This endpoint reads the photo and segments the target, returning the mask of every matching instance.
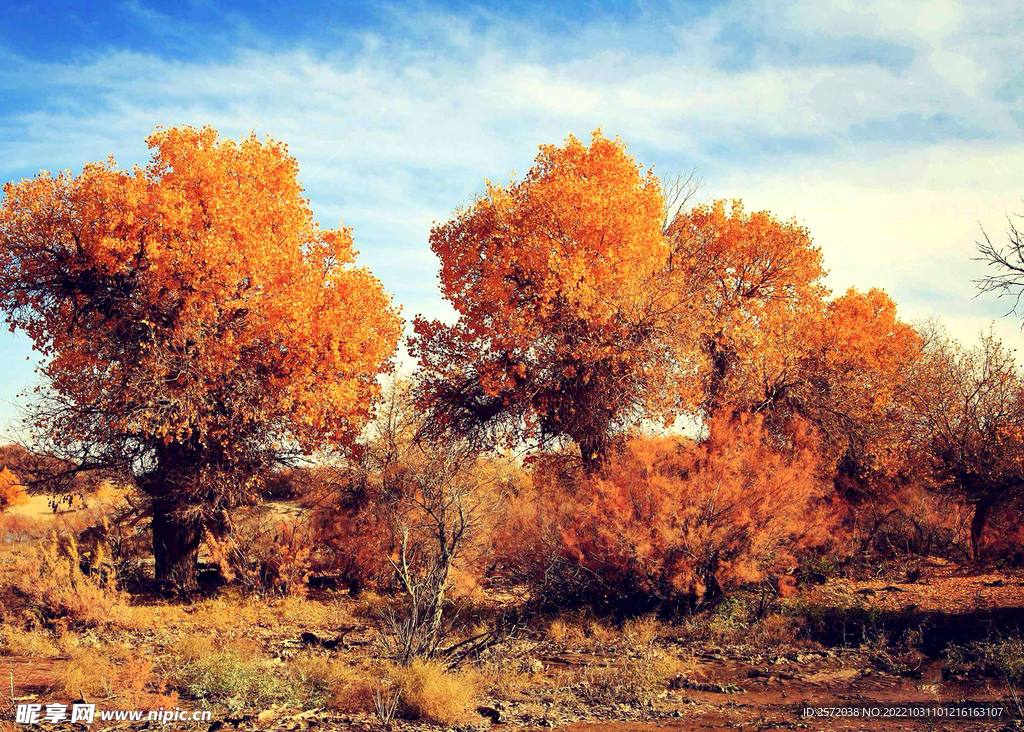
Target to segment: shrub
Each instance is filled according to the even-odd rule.
[[[18,570],[20,577],[4,596],[3,603],[10,610],[19,611],[45,626],[57,623],[93,627],[115,622],[122,616],[127,603],[124,594],[117,589],[116,577],[113,572],[104,571],[105,555],[101,544],[89,557],[80,556],[76,541],[70,536],[62,541],[54,531],[49,539],[39,547],[34,560],[25,562]]]
[[[338,576],[354,595],[367,588],[376,590],[391,589],[393,573],[388,560],[391,537],[382,512],[378,510],[384,499],[377,484],[366,474],[356,471],[330,471],[323,468],[311,482],[302,502],[310,509],[309,524],[315,549],[312,567],[317,571]]]
[[[1024,682],[1024,638],[1008,638],[972,642],[962,645],[952,645],[946,650],[947,660],[945,673],[956,678],[974,679],[980,676],[997,678],[1008,684],[1018,685]]]
[[[412,718],[443,725],[453,725],[471,720],[481,689],[480,675],[472,671],[450,672],[440,662],[417,659],[407,666],[394,667],[391,674],[398,688],[404,713]]]
[[[816,442],[804,429],[797,429],[792,446],[771,446],[758,418],[741,417],[734,420],[715,419],[708,440],[696,446],[665,438],[633,439],[624,450],[610,459],[599,476],[566,481],[554,470],[537,470],[532,492],[520,494],[497,539],[501,557],[513,578],[526,583],[535,595],[556,605],[579,603],[640,611],[686,602],[716,599],[724,590],[767,580],[797,566],[801,550],[824,544],[828,537],[826,486],[817,476]]]
[[[649,616],[628,619],[623,626],[623,637],[629,644],[637,646],[644,646],[652,644],[657,638],[661,630],[660,625],[656,618]]]
[[[221,577],[227,582],[234,582],[247,591],[267,595],[303,595],[306,590],[306,582],[311,570],[311,559],[314,543],[309,527],[298,517],[275,515],[272,507],[261,506],[236,510],[226,531],[220,535],[208,534],[205,540],[212,560],[219,565]]]
[[[524,691],[532,685],[535,680],[536,664],[541,662],[525,657],[518,658],[499,657],[486,660],[480,664],[480,675],[489,696],[502,701],[512,701],[521,698]]]
[[[845,532],[849,540],[848,554],[860,561],[853,567],[890,572],[892,563],[915,557],[937,556],[960,561],[969,555],[970,509],[948,496],[937,494],[917,480],[902,485],[878,486],[876,491],[855,501],[836,501],[837,512],[845,517]]]
[[[627,704],[644,711],[650,710],[671,679],[684,676],[688,666],[679,659],[665,654],[652,645],[653,637],[649,636],[648,629],[635,629],[633,633],[623,637],[625,642],[616,656],[614,665],[602,668],[588,667],[581,675],[580,692],[587,701],[603,704]]]
[[[166,695],[155,674],[152,662],[138,656],[130,648],[119,646],[93,647],[76,646],[69,649],[67,661],[61,664],[52,689],[63,698],[77,698],[81,693],[89,700],[116,697],[123,707],[153,708],[176,702],[176,695]]]
[[[0,540],[12,542],[23,542],[36,541],[44,537],[47,533],[47,522],[35,517],[13,513],[0,516]]]
[[[269,660],[253,646],[238,645],[217,647],[207,638],[193,637],[180,642],[173,648],[174,664],[170,674],[179,689],[201,703],[220,705],[235,714],[292,700],[298,695],[297,684],[274,673]]]
[[[289,662],[289,670],[293,679],[304,689],[305,703],[310,706],[318,706],[347,711],[365,711],[369,708],[370,690],[369,685],[354,668],[340,661],[322,656],[303,654]]]
[[[60,652],[54,643],[48,631],[40,629],[27,630],[11,624],[5,624],[0,627],[0,655],[19,656],[52,657],[58,656]]]
[[[78,534],[78,544],[83,553],[92,553],[98,550],[103,551],[107,569],[112,570],[123,583],[129,580],[141,581],[146,572],[143,565],[144,557],[151,553],[152,541],[147,529],[146,513],[135,495],[128,490],[109,481],[101,481],[91,495],[86,498],[83,509],[76,512],[70,520]]]

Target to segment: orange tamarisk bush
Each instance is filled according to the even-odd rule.
[[[156,576],[184,591],[195,588],[197,551],[203,531],[234,506],[255,499],[260,478],[271,466],[329,443],[344,447],[355,442],[378,392],[377,375],[388,369],[400,332],[400,318],[378,280],[353,264],[355,255],[350,229],[320,229],[297,180],[297,164],[283,144],[249,135],[236,142],[219,138],[213,128],[158,129],[147,141],[154,154],[148,167],[122,171],[112,161],[86,165],[80,175],[42,173],[36,178],[6,185],[0,215],[0,304],[12,329],[25,330],[41,355],[44,384],[36,393],[30,410],[41,448],[73,461],[74,470],[98,469],[132,481],[152,500]]]
[[[454,326],[417,318],[410,349],[422,368],[421,401],[433,408],[428,428],[471,437],[484,444],[511,444],[526,439],[570,438],[579,446],[586,465],[598,464],[615,429],[645,418],[671,419],[686,360],[679,358],[685,309],[669,279],[670,248],[662,233],[664,203],[658,179],[649,171],[645,174],[620,140],[608,140],[598,131],[587,146],[570,135],[562,146],[542,146],[533,167],[523,180],[506,186],[488,183],[484,194],[448,222],[433,228],[430,245],[441,261],[441,292],[460,315]]]
[[[766,438],[761,417],[743,414],[733,418],[718,415],[711,421],[709,439],[699,444],[682,439],[635,437],[609,456],[601,473],[578,479],[559,472],[557,461],[539,464],[533,489],[512,501],[507,522],[496,531],[497,552],[514,578],[524,583],[538,598],[559,606],[582,603],[635,612],[719,597],[723,591],[776,578],[797,567],[800,552],[827,544],[830,524],[826,483],[819,478],[817,440],[802,424],[792,427],[793,445],[787,450],[776,450]]]

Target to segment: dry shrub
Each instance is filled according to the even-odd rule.
[[[227,530],[219,535],[207,534],[206,543],[212,561],[219,565],[221,577],[228,583],[234,582],[249,592],[272,595],[304,595],[310,573],[314,539],[309,526],[299,517],[275,514],[272,507],[259,506],[235,510]]]
[[[996,637],[962,644],[951,644],[946,650],[947,662],[943,672],[948,676],[960,680],[975,680],[981,677],[995,678],[1009,685],[1017,686],[1024,682],[1024,639],[1012,637]]]
[[[560,618],[556,618],[550,622],[546,630],[546,637],[555,644],[565,647],[574,646],[579,646],[586,639],[586,633],[578,623],[568,622],[564,619]]]
[[[94,627],[119,622],[126,612],[127,598],[117,587],[117,579],[113,572],[104,570],[105,554],[101,545],[87,558],[80,555],[76,541],[71,536],[61,540],[55,532],[37,549],[35,558],[23,562],[17,574],[21,577],[4,594],[2,602],[6,609],[20,614],[28,620],[48,626],[67,626]]]
[[[144,560],[152,551],[152,541],[147,530],[147,516],[136,496],[129,490],[110,481],[100,481],[91,495],[86,497],[83,509],[73,514],[68,525],[69,529],[74,526],[78,532],[78,544],[83,553],[91,553],[99,549],[104,552],[107,565],[123,582],[130,579],[141,580],[145,572],[143,565]]]
[[[1019,506],[1013,506],[1000,510],[994,511],[981,541],[983,556],[989,561],[1004,565],[1016,567],[1024,566],[1024,517]],[[966,514],[965,509],[960,510]]]
[[[48,532],[49,522],[38,518],[21,514],[0,515],[0,541],[20,543],[41,540]]]
[[[867,567],[879,567],[884,563],[912,557],[939,556],[952,560],[962,560],[969,557],[969,530],[972,510],[948,496],[938,495],[916,480],[903,485],[889,486],[878,486],[862,500],[836,501],[836,512],[846,517],[846,534],[850,544],[845,551],[837,553],[860,559]]]
[[[398,688],[404,713],[409,717],[428,722],[450,726],[469,721],[477,705],[482,685],[479,674],[471,670],[450,673],[440,662],[418,659],[406,666],[392,668],[391,676]]]
[[[26,629],[10,624],[5,624],[0,627],[0,655],[11,656],[57,657],[60,652],[49,631],[42,629]]]
[[[335,574],[356,594],[365,589],[380,591],[408,591],[403,573],[390,559],[401,555],[417,566],[409,568],[415,573],[431,562],[439,537],[433,512],[449,512],[444,521],[460,525],[456,532],[440,531],[459,545],[443,571],[452,596],[478,593],[480,581],[489,560],[491,525],[498,505],[511,485],[522,479],[521,470],[506,459],[480,457],[472,447],[455,440],[437,442],[421,439],[422,408],[414,402],[410,381],[395,379],[388,382],[356,457],[336,468],[322,468],[310,472],[302,503],[311,510],[318,570]]]
[[[172,655],[170,675],[178,689],[201,703],[217,705],[235,714],[269,707],[275,704],[292,703],[301,699],[301,690],[295,681],[276,674],[271,660],[253,643],[237,641],[231,645],[214,644],[209,638],[194,636],[177,643],[171,650]]]
[[[133,650],[125,646],[89,646],[79,645],[68,649],[68,659],[58,667],[58,675],[52,689],[61,698],[77,698],[82,693],[88,701],[116,697],[122,708],[155,708],[177,704],[177,694],[168,694],[156,676],[152,662],[135,654]]]
[[[311,706],[320,706],[347,712],[368,711],[370,695],[369,684],[355,668],[338,660],[319,655],[303,654],[289,662],[289,671],[305,691],[306,703]]]
[[[771,446],[759,418],[741,417],[734,420],[715,419],[708,439],[699,445],[685,444],[666,438],[636,438],[610,459],[599,476],[567,480],[555,470],[537,469],[533,490],[519,494],[497,537],[499,553],[512,578],[529,586],[536,596],[557,605],[585,603],[595,607],[641,610],[718,597],[724,590],[763,581],[796,567],[801,550],[824,544],[828,538],[826,486],[818,476],[816,440],[803,428],[794,429],[793,443],[785,448]]]
[[[374,620],[393,610],[400,604],[400,600],[392,595],[384,595],[371,590],[360,592],[347,609],[353,617]]]
[[[497,657],[481,662],[479,666],[479,674],[488,696],[503,701],[513,701],[522,698],[524,691],[536,682],[536,665],[539,661],[529,658],[519,658]]]
[[[651,627],[641,627],[630,628],[630,633],[623,636],[624,642],[618,650],[612,667],[587,667],[580,676],[579,691],[587,702],[603,704],[627,704],[645,712],[650,709],[672,680],[689,675],[690,665],[678,658],[664,653],[654,646]]]
[[[798,643],[800,624],[799,620],[790,614],[782,613],[769,613],[752,625],[747,636],[747,642],[751,645],[758,648],[775,648],[787,646],[793,646]]]
[[[578,610],[562,613],[548,622],[544,628],[545,639],[559,647],[593,651],[597,651],[611,647],[621,640],[621,635],[614,627],[599,619],[592,617],[590,613]]]
[[[310,510],[309,523],[316,551],[313,559],[315,571],[336,576],[355,595],[367,588],[378,590],[391,589],[393,576],[391,567],[387,560],[390,550],[390,536],[383,513],[378,509],[384,500],[378,483],[366,472],[355,470],[345,471],[322,468],[310,478],[303,502]]]
[[[661,626],[658,620],[650,615],[645,617],[631,618],[624,623],[622,631],[622,636],[627,643],[634,646],[644,646],[652,644],[658,637],[661,632]]]

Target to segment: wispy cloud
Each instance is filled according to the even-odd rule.
[[[276,37],[229,13],[214,33],[180,16],[166,18],[134,1],[121,6],[136,22],[187,46],[217,43],[218,54],[170,54],[157,49],[106,44],[62,61],[42,61],[1,49],[7,70],[0,80],[0,178],[10,178],[115,155],[124,164],[146,161],[143,139],[156,125],[211,124],[233,137],[254,129],[290,143],[320,220],[354,226],[364,261],[378,273],[409,313],[443,313],[426,238],[432,221],[445,218],[489,179],[527,170],[538,144],[561,140],[569,131],[583,137],[598,126],[629,141],[638,158],[665,173],[696,164],[714,196],[742,196],[752,206],[803,219],[824,248],[834,287],[884,285],[913,317],[932,311],[956,320],[957,334],[966,338],[1003,310],[999,304],[971,299],[972,250],[979,220],[998,231],[1005,210],[1020,209],[1024,91],[1017,65],[1024,15],[1017,0],[980,7],[967,3],[823,3],[807,0],[775,7],[744,1],[709,7],[562,16],[540,9],[532,16],[385,7],[372,24],[329,17],[317,36]],[[1015,323],[999,321],[1008,337],[1018,337]],[[22,357],[23,345],[0,344]]]

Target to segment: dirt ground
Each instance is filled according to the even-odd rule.
[[[712,642],[690,643],[666,626],[657,644],[665,653],[686,660],[686,676],[670,683],[651,708],[640,713],[627,705],[585,704],[571,698],[584,669],[614,668],[620,661],[613,649],[604,652],[585,639],[556,643],[540,641],[531,646],[542,670],[518,700],[487,699],[484,705],[500,714],[498,728],[528,730],[559,729],[569,732],[617,732],[798,729],[807,730],[988,730],[1008,728],[1015,707],[1003,685],[992,679],[948,679],[944,660],[920,652],[912,674],[882,671],[863,647],[855,645],[778,649],[760,654],[749,647]],[[925,577],[914,583],[832,581],[795,600],[824,607],[851,606],[874,613],[898,612],[901,617],[925,617],[937,644],[949,633],[971,638],[1024,621],[1023,580],[1019,574],[995,573],[969,575],[936,561]],[[223,639],[241,635],[254,640],[268,652],[286,659],[305,629],[331,637],[336,609],[321,613],[310,609],[314,602],[277,608],[249,605],[232,618],[230,602],[222,599],[190,608],[171,605],[156,609],[151,627],[127,631],[122,639],[155,652],[175,635],[204,632]],[[280,710],[259,717],[219,718],[211,729],[381,729],[369,715],[347,715],[321,710]],[[64,660],[60,658],[0,657],[0,676],[13,685],[19,701],[45,699]],[[351,612],[355,625],[336,654],[364,657],[372,652],[370,623]],[[988,704],[1004,708],[1001,717],[935,718],[929,710],[941,704],[969,711]],[[842,710],[877,706],[876,716],[804,716],[803,708]],[[145,729],[138,723],[120,723],[92,729]],[[492,726],[484,715],[472,728]],[[430,727],[402,722],[402,728]]]
[[[998,684],[943,682],[941,663],[930,664],[920,679],[903,679],[883,674],[837,654],[757,663],[728,657],[699,658],[697,672],[707,686],[696,689],[669,689],[648,720],[628,719],[635,714],[624,710],[624,720],[616,720],[614,710],[605,710],[600,716],[575,721],[555,717],[529,721],[518,718],[512,706],[499,704],[510,712],[508,721],[495,726],[506,729],[536,730],[559,729],[569,732],[645,732],[658,729],[673,732],[788,729],[801,730],[990,730],[1007,728],[1012,712]],[[368,719],[317,711],[301,719],[298,712],[282,714],[276,719],[217,720],[215,729],[381,729]],[[1,668],[15,679],[16,695],[25,701],[44,697],[60,660],[4,658]],[[929,717],[897,716],[945,705],[966,708],[989,705],[1005,708],[1001,719],[977,718],[946,720]],[[804,707],[840,709],[878,707],[875,717],[806,717],[800,712]],[[92,729],[159,729],[135,723],[96,725]],[[552,658],[548,664],[552,674],[561,673],[559,660]],[[46,725],[51,729],[83,729],[79,726]],[[583,661],[578,656],[563,664],[567,666]],[[585,710],[578,710],[579,716],[590,717]]]
[[[716,730],[1010,730],[1019,710],[1012,686],[994,676],[952,674],[944,652],[948,645],[1024,634],[1024,572],[970,572],[942,560],[929,560],[910,581],[830,579],[783,600],[773,629],[768,622],[749,628],[725,615],[690,626],[661,620],[650,644],[651,658],[672,662],[674,670],[652,698],[641,704],[629,700],[631,675],[617,673],[627,664],[622,629],[590,620],[568,621],[569,629],[554,633],[555,618],[537,619],[490,659],[490,672],[515,665],[522,684],[500,693],[489,682],[483,691],[478,715],[463,729],[560,730],[567,732],[692,732]],[[208,638],[216,648],[238,647],[267,660],[269,669],[287,669],[301,653],[309,653],[303,632],[339,642],[315,652],[365,675],[378,672],[373,620],[383,598],[351,599],[346,592],[316,591],[309,598],[253,599],[228,591],[186,603],[135,595],[118,626],[65,630],[75,650],[123,648],[154,663],[153,679],[159,680],[176,646],[190,637]],[[370,713],[284,704],[234,715],[218,711],[212,724],[177,727],[135,722],[95,723],[89,729],[232,730],[381,730],[381,725]],[[0,654],[0,695],[21,703],[74,702],[67,691],[68,643],[56,642],[49,651]],[[19,549],[0,547],[0,584],[11,581]],[[44,498],[18,509],[31,517],[53,515]],[[103,708],[124,709],[125,700],[114,691],[93,700]],[[616,694],[597,694],[588,685],[617,678]],[[395,730],[437,730],[437,726],[398,720]],[[978,716],[986,706],[1003,709],[999,717]],[[81,725],[46,725],[41,730],[86,729]],[[183,694],[179,706],[194,709],[198,702]],[[962,717],[935,717],[940,705]],[[0,729],[28,729],[0,720]],[[643,677],[643,662],[629,673]],[[896,641],[914,638],[905,648]]]

